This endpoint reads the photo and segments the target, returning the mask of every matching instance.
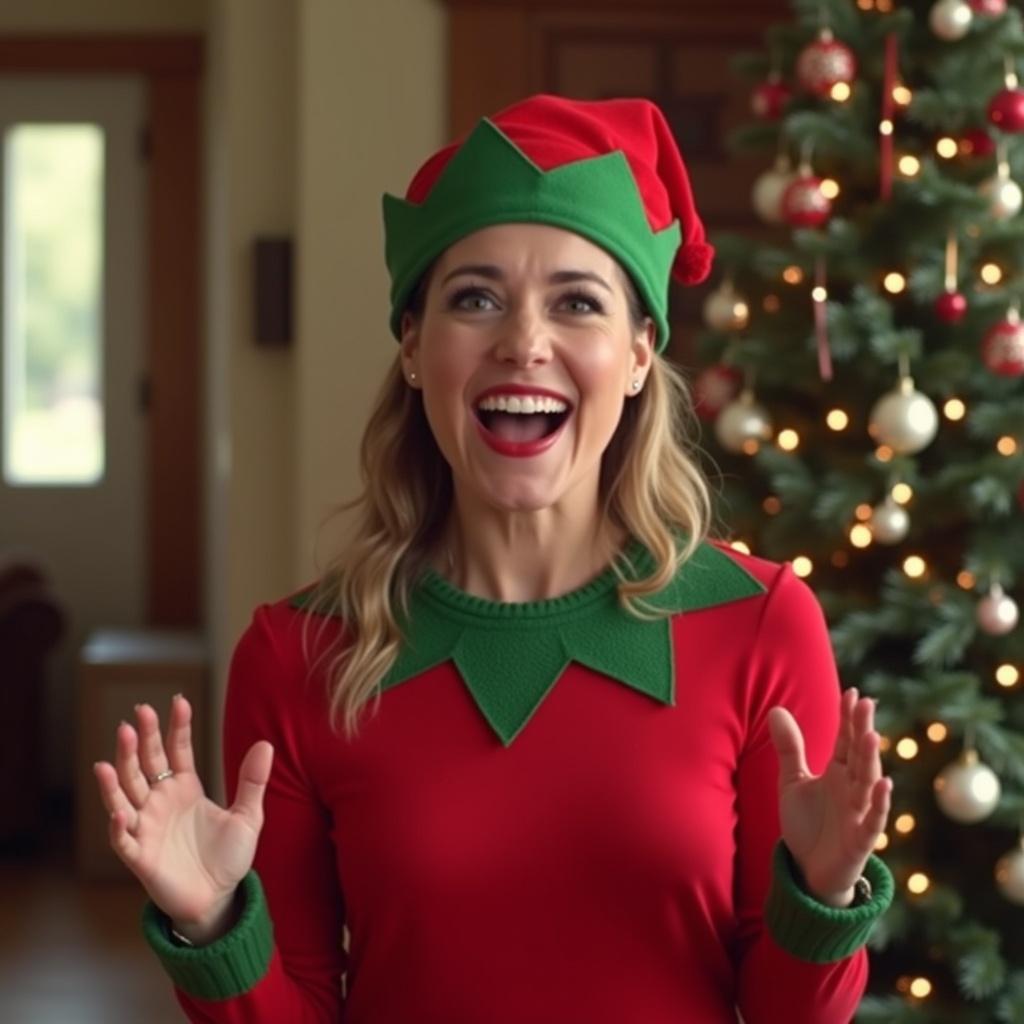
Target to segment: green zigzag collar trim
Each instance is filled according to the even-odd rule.
[[[526,603],[504,603],[485,600],[457,589],[432,570],[428,570],[410,598],[410,614],[404,647],[382,684],[382,691],[395,687],[446,661],[453,661],[472,698],[505,747],[520,733],[571,661],[587,666],[667,705],[674,705],[674,670],[670,619],[643,621],[632,616],[619,606],[614,569],[609,568],[592,582],[562,597]],[[765,586],[722,551],[705,541],[665,589],[647,600],[650,605],[674,612],[695,611],[764,593]],[[627,550],[631,579],[648,573],[654,562],[645,547],[634,541]],[[313,592],[309,589],[291,598],[290,605],[304,608]]]

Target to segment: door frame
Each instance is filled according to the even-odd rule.
[[[201,81],[204,57],[204,37],[192,34],[0,35],[0,74],[131,74],[144,78],[148,115],[140,146],[147,170],[146,200],[147,230],[144,248],[144,343],[148,375],[139,398],[146,406],[144,525],[145,536],[146,622],[151,625],[200,626],[202,613],[203,503],[202,441],[203,435],[202,323],[203,285],[201,183],[202,151]]]

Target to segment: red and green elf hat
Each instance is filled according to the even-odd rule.
[[[713,255],[695,206],[686,167],[660,108],[646,99],[576,100],[550,95],[534,95],[480,121],[466,138],[439,150],[422,165],[409,186],[404,199],[384,194],[385,255],[392,282],[390,328],[399,339],[401,314],[416,283],[431,264],[453,242],[487,225],[516,222],[539,222],[565,228],[586,237],[613,255],[630,275],[658,328],[657,351],[663,351],[669,335],[667,313],[669,276],[684,284],[697,284],[708,276]]]

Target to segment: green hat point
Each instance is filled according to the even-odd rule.
[[[615,257],[632,279],[657,328],[656,350],[662,352],[670,335],[667,317],[668,281],[681,235],[678,220],[658,232],[652,229],[626,156],[619,150],[542,170],[488,118],[483,119],[449,160],[423,203],[417,204],[389,194],[383,196],[386,263],[392,278],[390,328],[399,340],[401,316],[413,288],[434,260],[450,245],[478,229],[501,223],[543,223],[573,231],[598,245]]]

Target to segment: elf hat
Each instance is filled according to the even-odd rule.
[[[644,98],[583,101],[543,94],[529,97],[480,122],[467,137],[436,152],[416,172],[404,198],[384,194],[385,258],[392,282],[390,328],[399,340],[401,316],[414,286],[430,265],[451,243],[487,225],[517,222],[545,223],[574,231],[608,251],[630,275],[657,327],[656,351],[663,351],[669,335],[667,315],[669,277],[685,284],[698,284],[708,276],[714,251],[706,241],[683,160],[660,108]]]

